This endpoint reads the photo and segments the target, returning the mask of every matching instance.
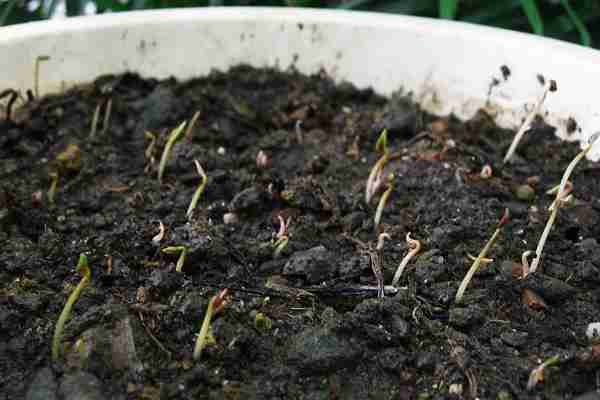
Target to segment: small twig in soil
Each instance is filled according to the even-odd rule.
[[[162,185],[162,180],[165,168],[169,158],[171,150],[173,146],[181,137],[183,132],[186,125],[186,120],[174,129],[170,133],[166,144],[159,164],[158,175],[158,180]]]
[[[399,265],[394,275],[392,282],[392,286],[396,286],[406,266],[411,259],[417,254],[418,254],[421,248],[421,244],[420,241],[410,238],[410,231],[406,236],[406,241],[409,248],[408,252]]]
[[[504,213],[497,225],[497,227],[493,234],[479,254],[474,260],[473,263],[467,273],[460,285],[455,298],[455,303],[461,303],[464,293],[474,274],[478,271],[479,267],[482,263],[488,263],[492,261],[486,258],[486,254],[491,248],[497,239],[503,228],[507,223],[509,219],[509,210],[505,209]]]
[[[555,221],[559,208],[570,200],[570,193],[573,189],[573,185],[568,181],[575,167],[579,162],[589,152],[592,147],[594,142],[600,137],[600,131],[590,136],[586,144],[580,153],[577,154],[567,167],[563,175],[554,200],[548,209],[551,212],[539,241],[535,252],[536,256],[533,260],[528,272],[529,273],[534,273],[537,269],[540,263],[546,241]]]
[[[208,304],[205,316],[199,333],[196,341],[193,353],[193,359],[196,360],[200,357],[202,351],[206,345],[209,338],[209,331],[213,315],[216,315],[226,304],[224,300],[226,295],[227,295],[228,289],[222,289],[217,295],[212,297]]]
[[[555,92],[557,89],[556,82],[553,80],[546,80],[544,84],[544,88],[542,94],[535,104],[533,108],[527,116],[524,121],[514,138],[504,158],[503,162],[507,163],[513,155],[517,147],[523,136],[531,127],[531,125],[535,117],[539,112],[541,106],[545,100],[549,92]]]
[[[64,326],[71,313],[71,309],[79,297],[82,291],[89,283],[91,279],[91,271],[88,265],[87,258],[84,254],[81,254],[77,266],[77,272],[83,277],[69,297],[60,315],[55,328],[52,345],[52,361],[57,362],[62,352],[61,343],[63,334]]]
[[[187,253],[187,248],[184,246],[170,246],[162,249],[162,252],[166,254],[174,255],[179,254],[179,256],[178,260],[176,264],[176,272],[181,273],[182,271],[183,265],[184,265]]]
[[[201,177],[201,181],[194,194],[191,201],[186,214],[188,220],[190,220],[201,196],[208,181],[208,177],[200,164],[198,160],[194,160],[194,161],[198,175]]]
[[[40,66],[41,62],[44,62],[50,60],[50,56],[38,56],[35,61],[34,72],[34,90],[35,98],[39,98],[39,74]]]
[[[169,359],[172,357],[172,352],[165,347],[152,333],[144,321],[141,312],[138,312],[138,316],[142,325],[144,328],[146,332],[151,339],[161,351],[162,351],[167,355]]]

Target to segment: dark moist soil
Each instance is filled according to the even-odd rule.
[[[552,198],[544,192],[558,183],[564,170],[579,148],[556,139],[553,130],[539,121],[519,146],[513,163],[504,167],[501,162],[514,133],[497,128],[484,112],[465,122],[428,115],[401,93],[388,99],[345,83],[337,86],[324,74],[307,77],[294,72],[241,67],[189,81],[143,79],[136,75],[105,76],[88,85],[21,105],[0,128],[0,398],[93,399],[444,399],[448,398],[515,399],[596,399],[598,351],[586,338],[587,325],[598,320],[600,296],[599,196],[598,165],[583,160],[573,174],[575,203],[562,208],[546,247],[540,272],[522,281],[513,277],[524,250],[533,250],[544,227]],[[380,228],[391,236],[383,248],[384,279],[389,286],[395,269],[408,250],[405,234],[421,241],[422,250],[409,264],[396,291],[388,289],[385,299],[378,299],[368,248],[375,248],[377,235],[373,220],[380,193],[368,207],[363,197],[369,170],[379,157],[373,146],[382,128],[387,127],[389,149],[402,155],[387,166],[396,175]],[[60,362],[52,363],[50,353],[54,326],[68,296],[81,278],[74,270],[80,253],[88,254],[93,278],[75,305],[64,334],[65,352]],[[453,304],[457,287],[471,264],[468,255],[477,255],[494,230],[505,208],[511,209],[510,221],[488,256],[495,260],[478,271],[468,288],[463,306]],[[198,361],[191,360],[194,344],[210,297],[228,287],[228,302],[211,324],[215,343],[206,347]],[[175,144],[160,185],[156,169],[170,129],[201,111],[190,137]],[[193,160],[198,159],[210,178],[190,223],[185,214],[199,180]],[[542,361],[559,354],[561,363],[545,370],[545,380],[527,392],[529,372]],[[279,228],[279,216],[290,220],[289,243],[275,260],[272,241]],[[175,271],[177,256],[160,251],[166,246],[186,246],[187,254],[182,274]],[[49,204],[50,172],[60,171],[55,205]],[[102,104],[97,133],[90,139],[91,119],[98,104]],[[113,99],[109,126],[103,126],[105,101]],[[260,149],[268,155],[268,167],[258,169],[256,159]],[[484,180],[479,175],[484,164],[491,164],[493,176]],[[534,301],[521,297],[526,288],[542,297]],[[152,243],[162,221],[165,236],[158,244]],[[159,136],[153,149],[147,150],[151,142],[145,130]],[[57,160],[71,155],[71,163]]]

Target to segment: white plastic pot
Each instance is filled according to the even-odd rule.
[[[125,13],[25,24],[0,29],[0,89],[11,88],[25,90],[33,87],[35,57],[50,56],[40,67],[40,93],[57,92],[70,85],[92,80],[100,74],[136,71],[145,76],[161,78],[173,76],[183,79],[208,73],[212,68],[225,69],[238,63],[285,68],[292,65],[305,74],[315,72],[322,68],[338,80],[347,80],[361,87],[371,86],[379,93],[388,94],[400,88],[413,92],[415,97],[427,110],[440,115],[453,113],[462,118],[468,118],[481,108],[487,109],[502,127],[516,128],[543,89],[536,78],[539,73],[558,82],[558,92],[549,95],[542,109],[547,111],[546,121],[555,126],[560,137],[570,140],[579,140],[600,129],[600,52],[574,45],[530,35],[456,22],[371,13],[280,8],[204,8]],[[567,132],[569,118],[576,121],[578,129],[571,133]],[[505,81],[500,69],[504,65],[510,69],[510,76]],[[600,144],[590,154],[592,159],[600,159]],[[494,78],[501,83],[491,87]]]

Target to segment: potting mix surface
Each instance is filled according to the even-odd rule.
[[[143,79],[133,74],[106,76],[59,95],[16,101],[9,114],[5,100],[0,116],[0,399],[462,399],[596,399],[600,348],[585,334],[589,324],[600,320],[600,183],[597,164],[582,159],[571,176],[573,199],[560,207],[537,271],[523,278],[522,253],[536,248],[555,197],[545,192],[558,184],[567,165],[581,151],[578,144],[560,141],[540,117],[525,135],[510,163],[501,162],[515,132],[499,129],[483,111],[467,122],[428,115],[401,91],[389,99],[345,83],[337,85],[323,73],[308,77],[295,72],[241,66],[188,81]],[[53,361],[51,349],[56,323],[67,299],[83,277],[75,269],[81,253],[86,254],[93,276],[76,300],[59,341],[59,358]],[[510,215],[458,304],[454,300],[461,280],[494,231],[507,208]],[[369,204],[365,200],[366,181],[383,151],[374,144],[386,128],[389,159],[375,182]],[[194,347],[210,300],[227,288],[223,304],[216,308],[200,355],[193,359]],[[421,245],[394,286],[391,282],[399,264],[416,245],[406,241],[408,234]],[[209,178],[190,217],[185,214],[201,181],[195,160]],[[181,138],[166,152],[169,135],[185,120]],[[547,359],[555,363],[530,374]],[[380,224],[373,222],[381,201]],[[157,173],[164,156],[162,183]],[[377,297],[381,282],[385,284],[383,298]]]

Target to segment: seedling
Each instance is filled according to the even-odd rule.
[[[377,282],[378,292],[378,298],[383,299],[385,296],[385,288],[383,274],[383,250],[385,239],[391,239],[390,235],[384,232],[380,234],[379,233],[376,251],[371,251],[369,252],[371,268],[375,276]]]
[[[256,160],[256,165],[258,169],[265,169],[269,167],[270,165],[270,161],[269,157],[265,151],[261,150],[257,153]]]
[[[163,184],[162,183],[162,178],[173,146],[181,137],[186,125],[186,121],[181,123],[181,124],[171,131],[164,149],[162,155],[159,165],[158,176],[159,183]]]
[[[50,56],[38,56],[35,61],[34,72],[34,88],[35,98],[39,98],[39,74],[40,64],[43,62],[50,60]]]
[[[286,222],[280,214],[278,217],[280,224],[278,233],[276,235],[275,240],[272,245],[275,249],[273,255],[274,258],[279,258],[282,252],[288,244],[289,240],[289,228],[291,221],[291,217],[288,218]]]
[[[555,92],[557,89],[556,82],[553,80],[546,80],[544,84],[544,88],[542,94],[535,104],[533,108],[530,112],[526,117],[523,123],[518,131],[515,136],[507,152],[503,161],[505,163],[507,163],[513,155],[518,145],[526,131],[528,131],[531,127],[531,125],[535,117],[539,112],[541,106],[545,100],[549,92]]]
[[[105,110],[105,113],[103,122],[103,126],[101,135],[104,136],[106,133],[108,129],[111,115],[112,107],[112,99],[108,99]]]
[[[91,279],[91,271],[88,265],[87,258],[84,254],[81,254],[77,266],[77,272],[83,277],[69,297],[60,315],[55,328],[52,345],[52,360],[56,363],[61,355],[61,345],[64,327],[64,326],[70,315],[72,307],[79,297],[82,291],[89,283]]]
[[[193,355],[193,359],[196,360],[201,356],[202,351],[206,345],[210,336],[209,333],[212,317],[222,310],[225,305],[224,299],[229,289],[222,289],[217,295],[212,297],[208,304],[205,316],[195,344]]]
[[[592,135],[580,153],[577,154],[567,167],[562,177],[560,184],[556,193],[556,198],[549,207],[550,214],[535,251],[536,256],[533,260],[528,272],[529,273],[534,273],[537,269],[541,260],[544,247],[549,234],[554,224],[559,208],[570,201],[570,193],[573,189],[573,185],[569,181],[570,176],[578,162],[583,159],[592,147],[594,142],[600,137],[600,132],[599,132]]]
[[[492,167],[488,164],[487,164],[483,166],[481,171],[480,174],[481,179],[488,179],[492,176],[493,170],[492,172]]]
[[[99,117],[100,115],[101,105],[101,101],[96,107],[92,118],[90,132],[89,137],[90,139],[95,137],[97,129]]]
[[[8,89],[1,92],[0,93],[0,99],[2,99],[6,97],[8,97],[8,99],[5,110],[5,120],[11,120],[12,108],[15,102],[19,96],[19,92],[13,89]]]
[[[418,254],[421,248],[421,244],[420,241],[410,238],[410,231],[406,236],[406,241],[409,248],[408,252],[399,265],[394,275],[392,282],[392,286],[396,286],[406,266],[411,259],[417,254]]]
[[[547,367],[560,363],[560,356],[553,356],[532,370],[529,376],[527,386],[527,390],[533,390],[537,384],[544,381],[544,372]]]
[[[461,303],[464,293],[474,274],[478,271],[481,264],[484,263],[486,264],[492,262],[493,260],[486,258],[487,253],[495,243],[503,228],[507,223],[509,219],[509,210],[505,209],[504,213],[498,223],[495,231],[477,257],[473,259],[473,263],[467,273],[460,285],[455,298],[455,303]]]
[[[376,211],[374,219],[374,227],[376,231],[379,226],[383,210],[391,193],[393,189],[393,184],[394,176],[391,172],[387,178],[387,188],[380,198]],[[383,172],[383,170],[380,171]]]
[[[187,248],[184,246],[170,246],[162,249],[162,252],[166,254],[173,255],[179,254],[179,256],[178,260],[176,264],[176,272],[181,273],[182,271],[183,265],[184,265],[187,252]]]
[[[58,173],[56,172],[51,172],[50,171],[49,176],[51,178],[51,182],[50,187],[47,193],[48,200],[50,204],[54,204],[55,200],[55,196],[56,194],[59,177]]]
[[[389,159],[389,153],[387,147],[387,131],[385,128],[381,133],[376,143],[375,148],[376,151],[382,153],[381,157],[379,159],[374,165],[371,170],[366,184],[365,199],[366,203],[370,204],[372,198],[379,189],[381,187],[384,170],[386,164]]]
[[[159,233],[155,235],[152,239],[152,243],[156,246],[158,246],[163,239],[165,235],[165,227],[161,220],[160,222],[159,220]]]
[[[188,125],[186,130],[184,136],[187,142],[191,143],[192,141],[192,137],[193,129],[200,115],[200,111],[196,111],[198,112],[195,112],[189,124]]]
[[[201,177],[201,181],[195,192],[193,196],[190,204],[186,213],[188,220],[190,220],[196,207],[199,200],[203,192],[208,180],[208,178],[198,160],[194,160],[194,161],[198,175]]]

